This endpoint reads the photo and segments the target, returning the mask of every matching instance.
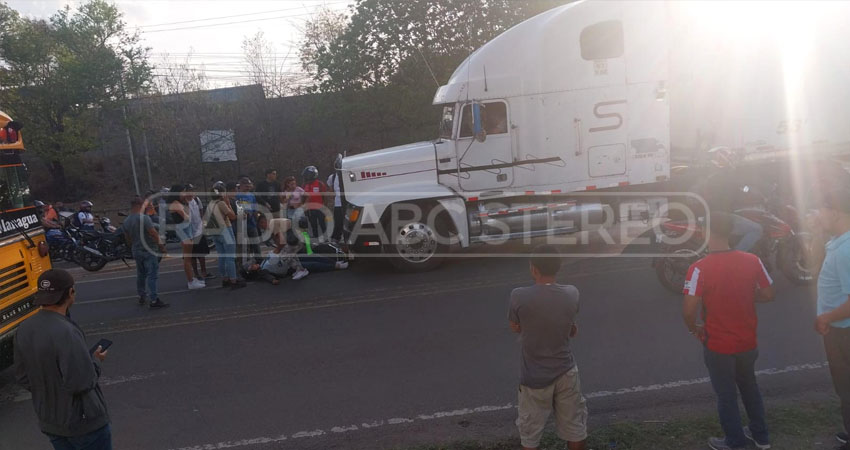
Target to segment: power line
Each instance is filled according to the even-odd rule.
[[[195,26],[171,28],[167,29],[145,31],[145,30],[139,31],[143,34],[146,34],[193,29],[205,28],[230,25],[237,24],[271,20],[293,18],[297,17],[312,16],[314,13],[306,13],[300,14],[288,15],[264,18],[253,19],[238,21],[226,22],[215,24],[199,25]]]
[[[300,7],[264,11],[249,13],[233,15],[214,17],[200,19],[196,19],[174,22],[143,25],[139,25],[133,28],[137,29],[158,27],[206,21],[224,19],[231,19],[235,17],[242,17],[272,13],[297,10],[305,9],[307,6],[298,6]],[[325,3],[312,6],[314,8],[322,7],[328,4],[346,3],[346,0],[330,0],[323,2]]]

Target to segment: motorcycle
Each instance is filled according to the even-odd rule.
[[[795,285],[807,285],[813,282],[810,253],[812,241],[811,234],[799,231],[799,215],[793,206],[786,206],[782,209],[781,218],[762,208],[746,208],[734,211],[734,213],[760,224],[763,228],[763,233],[761,238],[750,251],[761,259],[766,269],[771,272],[775,264],[786,278]],[[660,253],[668,256],[654,258],[652,263],[659,281],[665,288],[674,293],[682,294],[689,266],[707,254],[706,237],[702,223],[689,223],[685,221],[672,220],[660,224],[660,232],[655,235],[655,241]],[[690,238],[680,241],[690,233]]]
[[[85,250],[82,254],[78,253],[78,264],[87,271],[97,271],[101,269],[109,262],[121,259],[128,266],[126,259],[133,259],[131,248],[121,227],[112,226],[109,218],[98,218],[102,231],[79,231],[81,241]]]

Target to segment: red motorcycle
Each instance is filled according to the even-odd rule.
[[[736,210],[736,214],[760,224],[763,228],[763,233],[761,238],[750,251],[761,259],[768,271],[772,271],[774,263],[788,280],[797,285],[808,285],[814,280],[810,266],[811,234],[799,231],[799,215],[794,207],[787,205],[781,211],[782,218],[761,208],[748,208]],[[703,224],[684,221],[669,221],[660,224],[655,236],[655,243],[658,247],[658,253],[666,256],[654,258],[653,263],[658,279],[664,287],[674,293],[682,294],[689,266],[707,254],[706,238]]]

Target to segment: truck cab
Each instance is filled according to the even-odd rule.
[[[666,34],[667,10],[663,3],[575,2],[541,14],[515,26],[471,54],[436,93],[433,103],[442,107],[439,139],[344,158],[342,165],[345,195],[351,207],[349,213],[350,243],[357,252],[372,251],[392,256],[401,268],[414,270],[430,268],[438,253],[449,247],[466,247],[474,243],[579,231],[581,224],[601,220],[603,205],[591,192],[656,182],[669,177],[669,108],[665,89],[668,71]]]

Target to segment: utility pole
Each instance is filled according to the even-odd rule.
[[[122,76],[120,83],[123,104],[122,105],[122,111],[126,136],[130,158],[130,162],[136,195],[141,196],[136,170],[133,147],[127,112],[127,98]]]
[[[130,163],[135,189],[136,195],[140,196],[141,194],[138,181],[134,157],[134,153],[128,121],[127,110],[126,105],[122,105],[122,110],[124,122],[126,137],[129,151]]]
[[[146,134],[146,130],[143,130],[143,149],[144,147],[146,166],[149,184],[149,189],[153,191],[153,182],[150,162],[149,151]]]

